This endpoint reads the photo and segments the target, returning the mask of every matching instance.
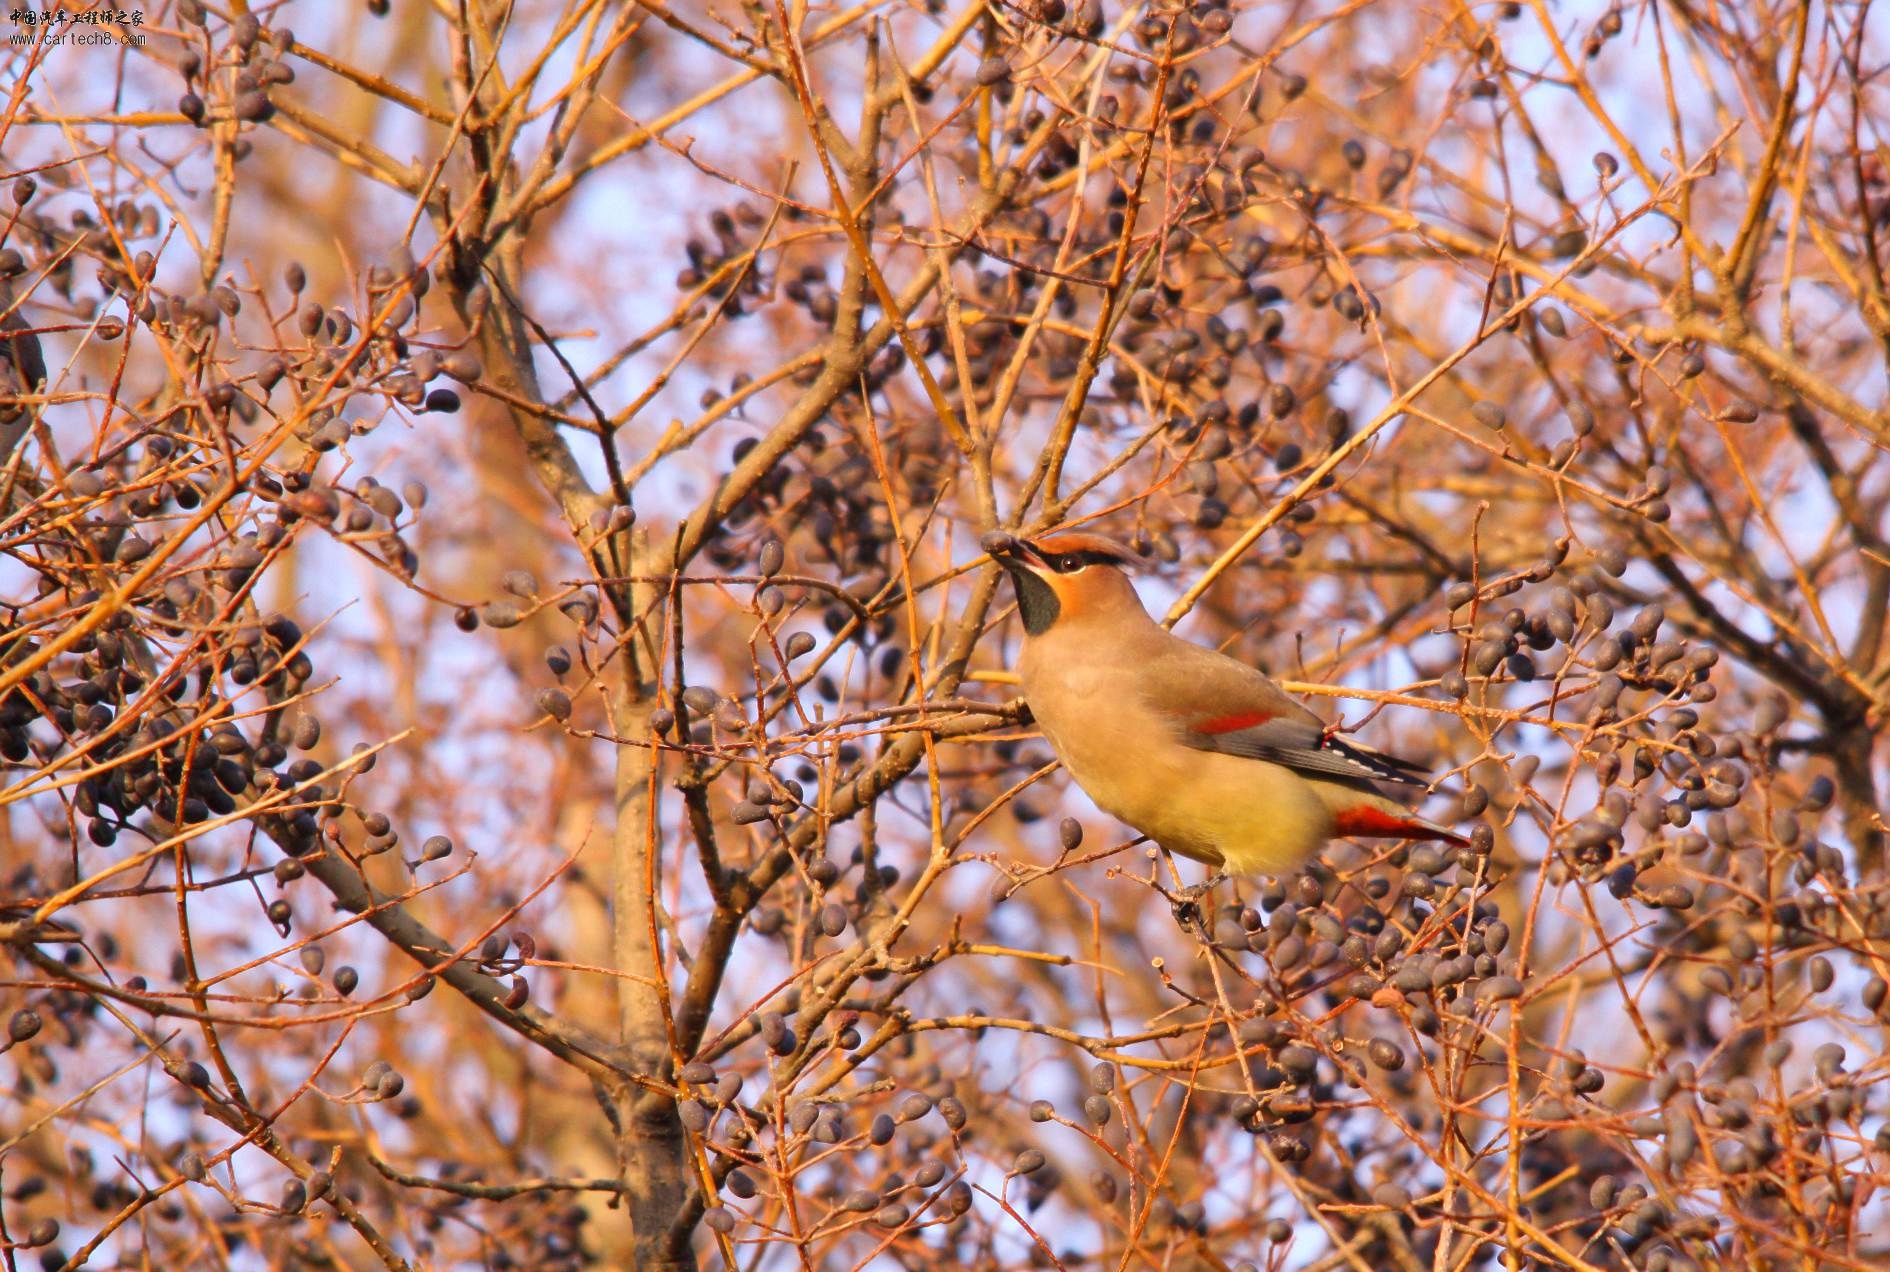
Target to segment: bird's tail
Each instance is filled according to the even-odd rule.
[[[1414,841],[1442,841],[1457,846],[1467,846],[1469,839],[1443,825],[1405,811],[1392,812],[1369,806],[1362,806],[1338,812],[1335,817],[1335,831],[1338,835],[1389,838]]]

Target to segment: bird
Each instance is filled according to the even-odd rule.
[[[1258,669],[1171,633],[1145,611],[1127,571],[1139,559],[1130,549],[1100,534],[1071,531],[1032,539],[993,530],[980,545],[1010,576],[1025,634],[1018,670],[1023,696],[1041,732],[1072,779],[1098,807],[1170,852],[1208,864],[1216,872],[1186,895],[1191,901],[1230,875],[1276,874],[1300,866],[1335,835],[1467,844],[1463,835],[1416,814],[1379,790],[1379,785],[1426,786],[1424,767],[1343,737]]]

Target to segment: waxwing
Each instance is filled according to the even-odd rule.
[[[1422,768],[1339,736],[1260,671],[1172,634],[1146,613],[1124,569],[1137,559],[1127,548],[1097,534],[1065,533],[1029,541],[995,531],[982,544],[1014,583],[1026,636],[1019,669],[1022,690],[1043,734],[1075,782],[1102,808],[1164,848],[1234,874],[1276,873],[1299,865],[1335,835],[1467,842],[1447,828],[1417,816],[1379,790],[1379,784],[1423,786]]]

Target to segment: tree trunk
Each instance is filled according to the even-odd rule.
[[[620,744],[616,756],[612,904],[614,959],[619,972],[618,1017],[621,1041],[640,1071],[666,1080],[674,1076],[674,1045],[664,961],[655,909],[661,884],[660,847],[652,817],[658,772],[651,747]],[[634,1266],[641,1272],[666,1272],[697,1267],[691,1246],[691,1188],[689,1147],[674,1100],[627,1083],[611,1093],[619,1145],[619,1169],[633,1234]],[[612,713],[619,737],[647,738],[654,700],[646,685],[646,673],[653,673],[652,650],[634,635],[620,662],[622,678]],[[631,603],[638,613],[649,598],[647,586],[637,586]]]

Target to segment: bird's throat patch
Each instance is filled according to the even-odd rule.
[[[1060,603],[1054,591],[1048,583],[1029,569],[1013,568],[1009,571],[1017,593],[1019,610],[1027,635],[1038,636],[1048,631],[1060,613]]]

